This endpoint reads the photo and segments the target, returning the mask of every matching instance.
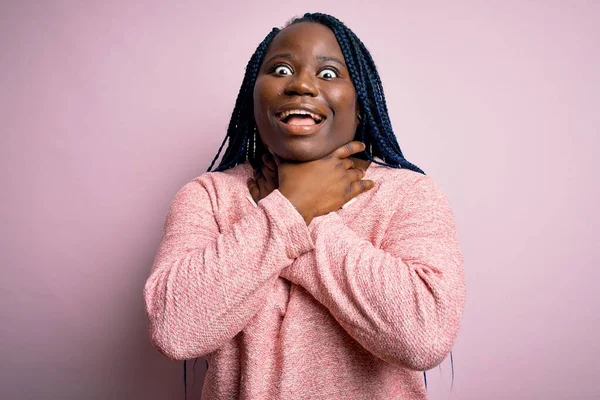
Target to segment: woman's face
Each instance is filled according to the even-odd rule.
[[[353,140],[358,123],[357,115],[358,111],[356,93],[340,48],[333,33],[329,28],[317,23],[302,22],[290,26],[281,31],[272,41],[260,69],[254,89],[254,114],[260,136],[264,144],[274,153],[286,160],[295,161],[311,161],[321,158],[341,146]]]

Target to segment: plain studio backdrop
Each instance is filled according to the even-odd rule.
[[[11,1],[0,5],[0,231],[0,399],[183,399],[182,363],[165,360],[149,343],[141,292],[160,240],[168,205],[179,187],[205,171],[223,138],[248,59],[269,29],[307,11],[332,13],[348,24],[368,46],[380,70],[395,132],[407,158],[419,165],[443,187],[453,206],[466,263],[468,298],[463,324],[454,348],[455,378],[452,389],[449,360],[428,372],[430,399],[599,399],[599,304],[596,288],[600,280],[598,154],[600,119],[600,1],[391,2],[334,0],[297,2],[169,1]],[[199,398],[205,366],[202,359],[189,379],[191,398]]]

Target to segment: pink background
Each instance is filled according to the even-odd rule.
[[[224,1],[209,2],[75,1],[2,2],[0,10],[0,157],[1,168],[0,399],[183,399],[181,363],[167,361],[149,345],[141,293],[159,241],[167,207],[177,189],[206,169],[223,137],[248,58],[270,28],[308,10],[331,12],[347,23],[370,48],[380,69],[395,129],[406,155],[442,184],[453,205],[466,261],[469,294],[463,326],[454,350],[457,379],[451,392],[449,361],[429,372],[431,399],[599,399],[600,308],[597,296],[600,254],[597,231],[600,225],[597,147],[600,143],[600,3],[592,1],[393,2],[331,0],[296,2],[266,1],[248,3]],[[200,391],[205,363],[199,362],[193,394]]]

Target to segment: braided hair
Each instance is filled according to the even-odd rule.
[[[366,144],[365,154],[370,161],[387,167],[407,169],[424,174],[420,168],[406,160],[400,148],[392,128],[381,80],[372,56],[361,40],[344,23],[332,16],[320,13],[306,13],[302,17],[294,19],[285,27],[303,22],[319,23],[329,28],[334,34],[340,46],[356,91],[362,115],[354,138]],[[246,66],[244,78],[237,97],[226,135],[208,169],[212,170],[226,143],[228,144],[220,164],[213,171],[223,171],[248,161],[255,168],[259,168],[262,162],[261,155],[267,150],[259,137],[254,115],[254,105],[253,92],[259,71],[270,44],[274,38],[281,30],[274,27],[259,45]],[[186,363],[184,360],[184,383],[187,398]],[[454,365],[451,351],[452,375],[452,382],[454,382]],[[427,377],[424,371],[425,386],[427,387]]]
[[[366,145],[365,153],[368,159],[377,164],[393,168],[403,168],[424,174],[421,169],[404,158],[391,124],[381,80],[371,54],[362,41],[341,21],[330,15],[318,13],[306,13],[302,17],[293,19],[285,27],[302,22],[312,22],[321,24],[332,30],[339,44],[358,97],[362,117],[359,122],[355,137]],[[213,171],[223,171],[248,161],[255,168],[260,168],[262,161],[261,156],[267,149],[260,139],[254,118],[254,102],[253,93],[259,71],[270,44],[281,30],[274,27],[258,46],[246,66],[246,72],[235,103],[225,138],[207,170],[211,171],[227,142],[227,147],[220,163]],[[187,362],[183,361],[183,380],[187,399]],[[454,358],[450,351],[450,360],[452,368],[452,384],[454,384]],[[427,388],[427,374],[423,371],[423,377]],[[208,369],[208,360],[205,365]]]
[[[354,138],[366,144],[365,156],[372,162],[389,167],[408,169],[425,174],[420,168],[406,160],[399,146],[391,125],[381,80],[374,62],[365,45],[347,26],[333,16],[319,13],[307,13],[302,17],[293,19],[287,26],[303,22],[312,22],[321,24],[332,30],[340,46],[356,91],[362,115]],[[253,92],[259,71],[269,46],[275,36],[280,32],[279,28],[274,28],[259,45],[247,64],[245,74],[235,105],[225,138],[207,171],[212,170],[226,143],[228,144],[222,159],[215,171],[223,171],[248,161],[255,168],[259,168],[262,162],[261,157],[266,149],[259,136],[254,116],[254,106]]]

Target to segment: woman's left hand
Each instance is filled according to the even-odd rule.
[[[268,195],[279,186],[278,181],[278,175],[277,166],[271,154],[267,153],[262,156],[263,165],[261,169],[254,171],[254,178],[250,178],[248,181],[248,189],[254,200],[257,203]]]

